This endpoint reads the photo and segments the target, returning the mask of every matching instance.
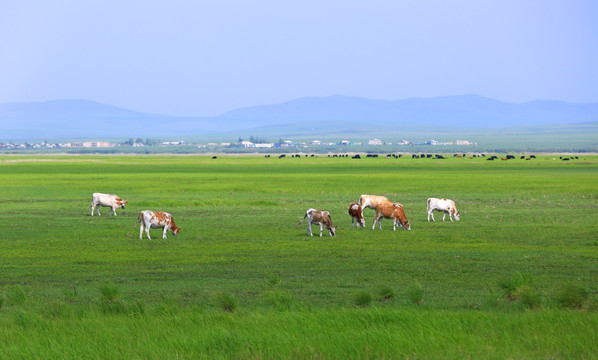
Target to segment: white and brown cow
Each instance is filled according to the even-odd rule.
[[[151,240],[150,234],[149,232],[150,228],[163,228],[163,234],[162,239],[167,239],[166,234],[169,230],[176,236],[180,231],[182,229],[176,226],[171,214],[166,212],[145,210],[139,213],[138,217],[138,221],[141,224],[140,229],[140,239],[142,239],[142,235],[145,227],[146,236]]]
[[[92,197],[91,210],[91,216],[94,216],[94,211],[97,206],[97,211],[98,217],[100,214],[100,206],[107,207],[111,208],[109,215],[113,213],[116,217],[116,208],[125,208],[125,204],[127,204],[127,201],[122,199],[118,196],[113,194],[93,193]]]
[[[352,203],[351,203],[349,207],[348,212],[352,219],[352,227],[354,227],[356,221],[358,227],[365,227],[365,220],[363,217],[362,210],[361,206],[358,203],[354,202]]]
[[[373,225],[371,230],[374,230],[377,221],[381,230],[381,222],[382,218],[391,219],[393,220],[393,231],[397,229],[397,225],[401,225],[405,230],[411,230],[410,224],[405,215],[403,206],[398,203],[394,203],[388,202],[379,204],[376,208],[376,213]]]
[[[314,209],[311,208],[306,211],[305,217],[302,220],[298,222],[296,226],[299,226],[307,217],[308,221],[308,235],[313,237],[312,230],[312,223],[318,224],[320,227],[320,237],[322,237],[323,227],[327,228],[330,236],[335,236],[337,227],[333,226],[330,214],[328,211]]]
[[[375,210],[378,205],[383,203],[390,202],[390,200],[384,196],[362,194],[360,197],[359,204],[361,205],[362,209],[362,217],[363,215],[363,209],[368,208],[374,209]]]
[[[435,210],[444,212],[443,217],[443,222],[445,219],[447,213],[451,221],[453,221],[453,216],[457,221],[460,220],[460,215],[455,205],[454,201],[449,199],[443,198],[427,198],[427,220],[430,221],[430,216],[432,219],[432,221],[435,221],[433,214],[434,209]]]

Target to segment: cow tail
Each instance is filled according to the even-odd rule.
[[[144,213],[140,212],[138,215],[137,222],[141,223],[142,214]]]
[[[305,220],[307,216],[307,211],[306,213],[303,218],[304,219],[302,219],[296,224],[296,228],[297,227]]]
[[[430,210],[430,206],[431,200],[429,197],[427,200],[427,209],[428,213]]]

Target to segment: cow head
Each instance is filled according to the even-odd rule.
[[[407,230],[411,230],[410,223],[407,219],[403,224],[402,222],[402,225],[403,229]]]
[[[335,236],[336,234],[336,232],[337,226],[333,226],[328,229],[329,231],[330,236]]]
[[[129,203],[128,202],[128,201],[120,199],[121,198],[117,198],[116,201],[117,205],[121,208],[123,209],[125,208],[125,204]]]
[[[366,227],[365,219],[362,217],[359,222],[358,224],[362,227],[366,228],[364,227]]]
[[[177,227],[173,227],[171,230],[171,231],[176,237],[178,234],[181,230],[181,228]]]
[[[459,221],[460,219],[460,213],[457,211],[456,210],[453,214],[456,220]]]

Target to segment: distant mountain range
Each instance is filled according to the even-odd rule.
[[[169,137],[232,133],[275,136],[280,137],[323,136],[330,133],[351,134],[358,138],[360,133],[375,134],[376,130],[383,134],[387,131],[430,131],[464,129],[481,129],[567,125],[598,122],[598,103],[571,103],[555,101],[533,101],[519,104],[509,103],[474,95],[430,98],[415,98],[391,101],[342,96],[318,97],[306,97],[278,104],[249,107],[227,112],[215,117],[189,117],[171,116],[143,113],[86,100],[60,100],[43,102],[13,103],[0,103],[1,140],[34,139]]]

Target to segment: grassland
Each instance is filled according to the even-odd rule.
[[[167,156],[1,156],[0,165],[0,358],[515,358],[594,358],[598,352],[598,209],[598,157],[586,156],[567,162],[543,155],[534,160],[489,161],[476,159],[295,158]],[[389,220],[383,221],[383,230],[351,229],[347,207],[363,193],[382,194],[403,204],[413,231],[392,231]],[[160,239],[160,231],[152,230],[153,240],[139,239],[138,212],[146,209],[170,211],[182,230],[177,238]],[[308,237],[305,225],[294,227],[309,207],[328,209],[339,229],[336,237]],[[426,197],[452,197],[463,215],[460,222],[426,222]],[[104,207],[100,217],[90,215],[91,192],[116,193],[130,202],[115,218]],[[390,289],[391,296],[381,299],[380,288]],[[562,298],[581,298],[580,303],[563,303]],[[370,227],[373,212],[364,211]],[[508,293],[508,284],[513,284],[516,292]]]

